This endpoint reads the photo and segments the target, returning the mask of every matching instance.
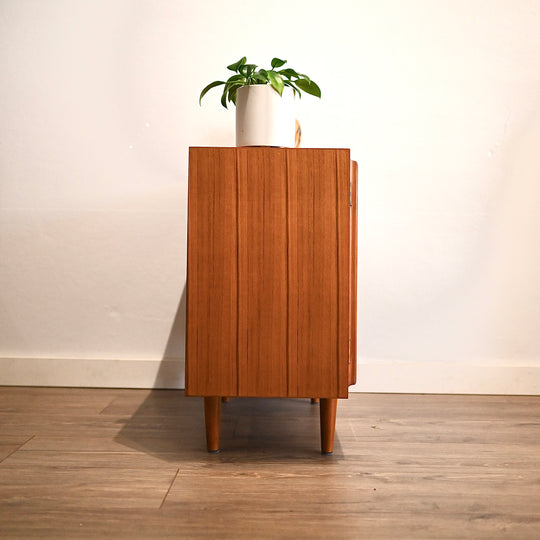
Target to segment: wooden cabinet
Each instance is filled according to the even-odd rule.
[[[356,380],[356,164],[350,160],[350,151],[345,149],[289,149],[258,147],[233,148],[190,148],[189,157],[186,395],[204,396],[208,447],[210,451],[219,449],[219,419],[220,397],[268,397],[321,398],[321,420],[323,452],[332,452],[336,399],[348,397],[348,386]]]

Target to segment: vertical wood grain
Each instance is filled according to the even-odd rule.
[[[350,266],[349,274],[350,280],[350,298],[349,302],[350,312],[349,320],[350,344],[349,364],[348,373],[348,385],[356,384],[357,372],[357,253],[358,209],[358,163],[355,161],[351,161],[351,189],[350,250],[349,254]]]
[[[348,150],[297,149],[288,151],[289,265],[289,395],[300,397],[347,397],[349,317],[349,200],[350,154]]]
[[[288,150],[287,155],[287,243],[288,252],[287,257],[288,262],[287,273],[288,284],[287,297],[287,310],[288,314],[287,323],[288,338],[287,343],[287,358],[288,368],[287,372],[288,382],[288,397],[299,397],[298,342],[298,317],[299,313],[298,296],[293,293],[298,289],[299,278],[298,273],[298,206],[299,196],[296,182],[291,177],[296,174],[298,167],[296,163],[296,154]]]
[[[206,395],[289,397],[347,397],[349,382],[353,376],[349,364],[349,338],[354,348],[353,319],[355,312],[352,270],[356,226],[352,224],[353,210],[349,205],[350,151],[339,149],[212,148],[191,148],[190,153],[189,196],[186,373],[186,391],[188,395]]]
[[[332,454],[334,449],[335,426],[336,422],[337,400],[336,398],[322,398],[320,401],[320,425],[321,447],[321,454]]]
[[[337,254],[338,260],[337,267],[338,311],[337,316],[338,350],[337,355],[338,397],[348,397],[348,372],[350,325],[349,316],[351,298],[350,293],[350,235],[351,231],[350,224],[351,220],[350,201],[351,165],[350,150],[334,150],[336,169],[336,184],[337,198],[336,203],[337,219],[336,223],[337,233]]]
[[[286,153],[285,149],[263,148],[237,148],[238,162],[239,272],[239,396],[287,396],[287,284]]]
[[[215,453],[220,451],[220,427],[221,405],[221,398],[216,396],[206,396],[204,399],[205,427],[208,453],[209,452]]]
[[[187,318],[186,345],[186,394],[191,395],[237,395],[237,276],[237,204],[236,159],[235,148],[191,148],[189,158]]]

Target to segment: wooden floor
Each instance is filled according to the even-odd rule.
[[[540,397],[523,397],[354,394],[339,402],[334,456],[319,454],[318,408],[307,400],[275,400],[233,399],[222,407],[222,453],[215,455],[206,453],[201,398],[185,398],[182,391],[161,391],[0,387],[0,538],[145,538],[250,538],[422,539],[471,538],[540,539]]]

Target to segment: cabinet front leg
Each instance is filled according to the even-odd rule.
[[[207,447],[208,452],[216,453],[220,451],[219,445],[220,433],[220,420],[221,398],[213,396],[211,397],[204,397],[204,406],[206,431]]]
[[[335,426],[337,405],[337,399],[333,398],[320,398],[320,420],[321,442],[321,450],[322,454],[328,455],[333,453],[334,443]]]

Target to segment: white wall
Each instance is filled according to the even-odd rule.
[[[129,386],[182,386],[183,378],[185,300],[187,147],[191,145],[233,145],[234,112],[220,108],[217,89],[198,106],[198,93],[207,82],[226,76],[225,66],[246,54],[251,62],[267,64],[274,55],[288,59],[291,66],[312,76],[323,89],[323,100],[305,97],[300,107],[305,146],[350,147],[360,169],[359,264],[359,391],[540,393],[540,31],[540,0],[444,0],[256,1],[92,0],[1,0],[0,17],[0,383]]]

